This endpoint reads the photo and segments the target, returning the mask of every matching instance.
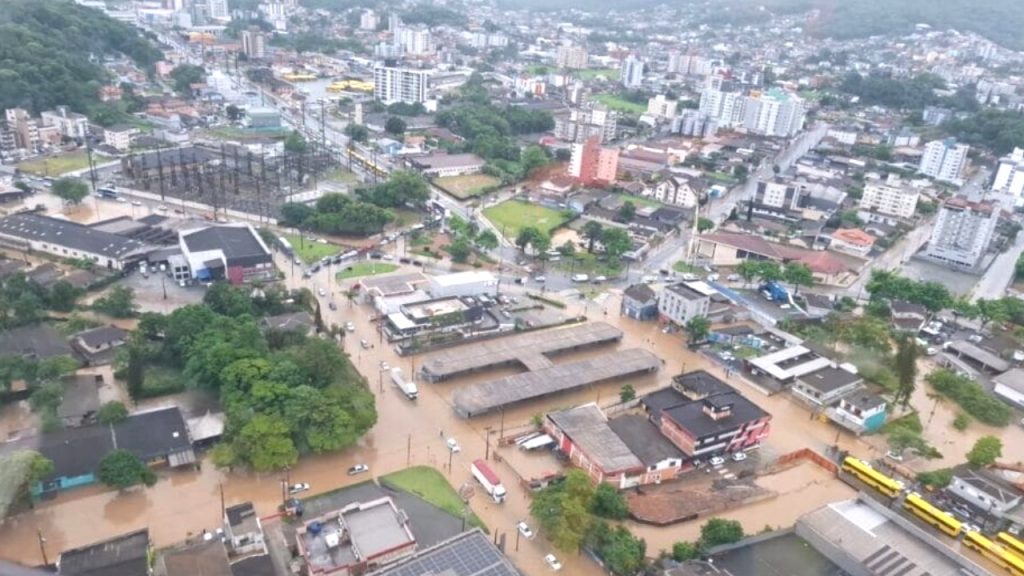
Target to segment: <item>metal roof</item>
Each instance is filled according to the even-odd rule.
[[[15,237],[26,241],[41,242],[114,259],[120,259],[142,251],[147,248],[146,244],[126,237],[85,226],[74,222],[33,214],[14,214],[0,219],[0,234]]]
[[[634,469],[643,468],[644,464],[610,426],[601,410],[594,403],[548,414],[548,418],[586,454],[587,458],[597,463],[604,474],[615,474]]]
[[[429,548],[419,551],[415,555],[398,561],[371,573],[372,576],[416,576],[433,575],[456,576],[520,576],[520,572],[514,566],[478,528],[463,533]]]

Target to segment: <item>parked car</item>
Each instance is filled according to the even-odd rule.
[[[364,464],[358,464],[353,466],[348,469],[348,474],[349,476],[360,474],[369,471],[369,467]]]
[[[328,303],[330,304],[328,305],[330,310],[335,311],[337,310],[337,306],[333,301]]]
[[[319,296],[323,297],[326,296],[326,292],[325,289],[321,288],[319,288],[318,291]]]
[[[904,458],[901,452],[897,452],[892,450],[886,451],[885,457],[898,462],[903,462]]]
[[[365,339],[360,339],[360,344],[363,349],[368,349],[371,347],[370,346],[369,342]]]
[[[385,371],[383,370],[387,370],[390,368],[389,364],[385,361],[381,361],[380,364],[380,370]]]
[[[296,494],[307,491],[311,488],[309,483],[297,483],[291,485],[288,490],[289,494]]]
[[[353,332],[355,331],[355,327],[353,323],[351,322],[346,322],[345,326],[345,330],[348,332]]]
[[[720,466],[725,464],[725,459],[721,457],[717,456],[710,458],[710,464],[713,466]]]
[[[732,456],[732,460],[736,462],[738,462],[745,461],[747,458],[747,454],[744,452],[735,452]]]
[[[516,526],[519,533],[524,537],[528,539],[532,539],[534,537],[534,533],[527,524],[523,521],[519,521]]]
[[[454,453],[460,453],[461,449],[456,439],[450,437],[447,439],[446,444],[449,450]]]
[[[562,566],[556,557],[552,554],[548,554],[543,558],[552,571],[557,571],[561,570]]]

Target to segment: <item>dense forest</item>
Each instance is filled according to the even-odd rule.
[[[78,5],[68,0],[5,0],[0,9],[0,109],[23,107],[37,112],[65,104],[75,111],[89,112],[98,100],[98,88],[109,80],[105,70],[96,60],[108,54],[122,54],[131,58],[140,66],[148,68],[161,59],[161,51],[135,27],[112,19],[97,10]]]

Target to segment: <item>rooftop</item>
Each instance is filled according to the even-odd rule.
[[[440,287],[449,287],[472,283],[485,282],[495,283],[496,279],[493,273],[481,270],[472,270],[468,271],[431,276],[430,281],[433,285]]]
[[[361,504],[359,508],[342,510],[342,517],[350,532],[353,546],[358,556],[368,559],[404,546],[415,545],[415,539],[408,527],[408,519],[403,511],[398,510],[390,499],[382,499],[375,502]]]
[[[254,230],[249,225],[237,225],[233,226],[213,226],[198,230],[180,232],[187,250],[194,252],[201,252],[218,250],[222,251],[229,265],[250,265],[270,258],[270,252]]]
[[[657,371],[661,366],[661,360],[649,351],[637,348],[614,352],[588,359],[544,368],[525,373],[470,385],[455,391],[453,401],[456,411],[467,418],[528,400],[565,392],[588,385]]]
[[[150,545],[148,530],[144,529],[100,542],[62,552],[57,563],[61,575],[72,576],[148,576],[149,570],[147,554]]]
[[[391,296],[410,293],[415,291],[417,285],[426,282],[426,278],[421,273],[403,273],[397,274],[376,276],[360,279],[359,284],[369,291],[377,292],[381,296]]]
[[[233,576],[225,545],[217,538],[212,540],[186,545],[165,551],[160,555],[155,572],[157,576]]]
[[[605,474],[615,474],[644,467],[644,463],[636,456],[630,448],[612,429],[600,408],[593,403],[565,410],[551,413],[546,416],[577,445],[583,450],[587,457],[598,464]]]
[[[625,296],[639,302],[648,302],[656,298],[656,294],[650,286],[646,284],[635,284],[628,287],[624,292]]]
[[[434,154],[412,158],[411,162],[420,169],[436,169],[451,168],[480,165],[485,164],[484,160],[475,154],[469,153],[461,154]]]
[[[44,242],[88,253],[119,260],[144,250],[147,246],[141,242],[118,235],[98,230],[73,222],[30,213],[20,213],[0,218],[0,234],[11,236],[27,241]]]
[[[658,429],[647,417],[637,414],[630,414],[609,420],[608,425],[611,429],[645,466],[652,466],[669,459],[681,459],[686,456],[662,434]]]
[[[683,393],[689,399],[694,400],[713,395],[723,393],[733,392],[736,390],[715,376],[704,370],[698,370],[673,377],[673,385]]]
[[[305,557],[311,573],[329,572],[346,567],[364,563],[371,563],[377,558],[405,547],[411,552],[415,549],[415,539],[408,527],[408,519],[403,512],[397,509],[390,498],[385,497],[369,502],[357,502],[309,521],[296,533],[300,553]]]
[[[478,527],[429,548],[421,550],[414,555],[398,561],[373,573],[373,576],[520,576],[520,572],[512,564]]]
[[[1024,369],[1019,368],[1015,368],[993,378],[993,382],[1011,389],[1017,392],[1024,394]]]
[[[873,246],[875,242],[875,238],[871,235],[861,230],[853,228],[847,229],[839,229],[832,233],[831,237],[856,246],[867,247]]]
[[[466,346],[460,346],[429,355],[423,361],[422,371],[430,379],[439,380],[482,369],[517,363],[533,370],[550,367],[552,363],[545,356],[563,351],[618,341],[622,338],[622,331],[604,322],[588,322],[554,330],[533,331],[513,336],[493,339]]]
[[[743,425],[767,417],[768,413],[736,391],[712,396],[707,399],[695,401],[669,408],[663,411],[663,416],[673,421],[696,438],[701,438],[732,430]],[[728,416],[715,419],[705,413],[705,405],[708,401],[718,407],[731,406]]]
[[[259,532],[260,528],[257,514],[251,502],[245,502],[226,508],[225,513],[228,524],[235,535]]]
[[[886,404],[886,400],[880,396],[862,389],[846,396],[842,399],[842,403],[863,411],[870,410]]]
[[[829,366],[832,361],[817,354],[805,346],[797,345],[770,353],[760,357],[752,359],[749,362],[753,367],[781,381],[799,377]]]
[[[829,366],[798,378],[800,382],[824,394],[832,392],[863,381],[862,377],[843,369]]]
[[[231,564],[231,571],[233,576],[278,576],[273,561],[269,555],[264,554],[262,555],[248,556]]]
[[[706,299],[710,295],[690,285],[695,283],[679,283],[666,286],[665,290],[676,294],[687,300],[691,300],[692,301]]]
[[[128,334],[127,330],[111,325],[109,326],[103,326],[87,330],[74,334],[74,338],[78,339],[84,344],[90,348],[95,349],[107,344],[120,341],[126,341]]]
[[[179,408],[175,406],[151,411],[133,414],[113,426],[116,436],[118,448],[128,450],[143,460],[147,460],[181,451],[191,451],[191,442],[186,424]]]
[[[65,379],[63,383],[63,392],[60,404],[57,409],[57,417],[62,418],[68,418],[85,417],[96,414],[100,407],[100,399],[96,376],[89,374],[87,375],[74,375]]]
[[[1010,363],[1000,357],[969,342],[964,340],[954,340],[948,344],[947,349],[968,357],[997,372],[1003,372],[1007,370],[1011,367]]]
[[[763,256],[778,261],[796,261],[806,264],[813,272],[823,274],[836,274],[848,271],[851,267],[846,261],[831,252],[810,250],[794,246],[771,242],[759,236],[745,234],[724,232],[715,232],[702,235],[700,240],[728,246]]]

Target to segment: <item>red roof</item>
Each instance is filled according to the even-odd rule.
[[[833,239],[837,239],[849,244],[865,247],[873,246],[875,242],[875,238],[866,232],[858,229],[842,229],[838,230],[831,235]]]
[[[701,235],[701,240],[712,242],[754,253],[775,260],[786,262],[794,261],[806,264],[815,273],[831,275],[847,271],[851,268],[843,261],[831,253],[824,251],[815,251],[794,246],[771,242],[759,236],[722,232]]]

